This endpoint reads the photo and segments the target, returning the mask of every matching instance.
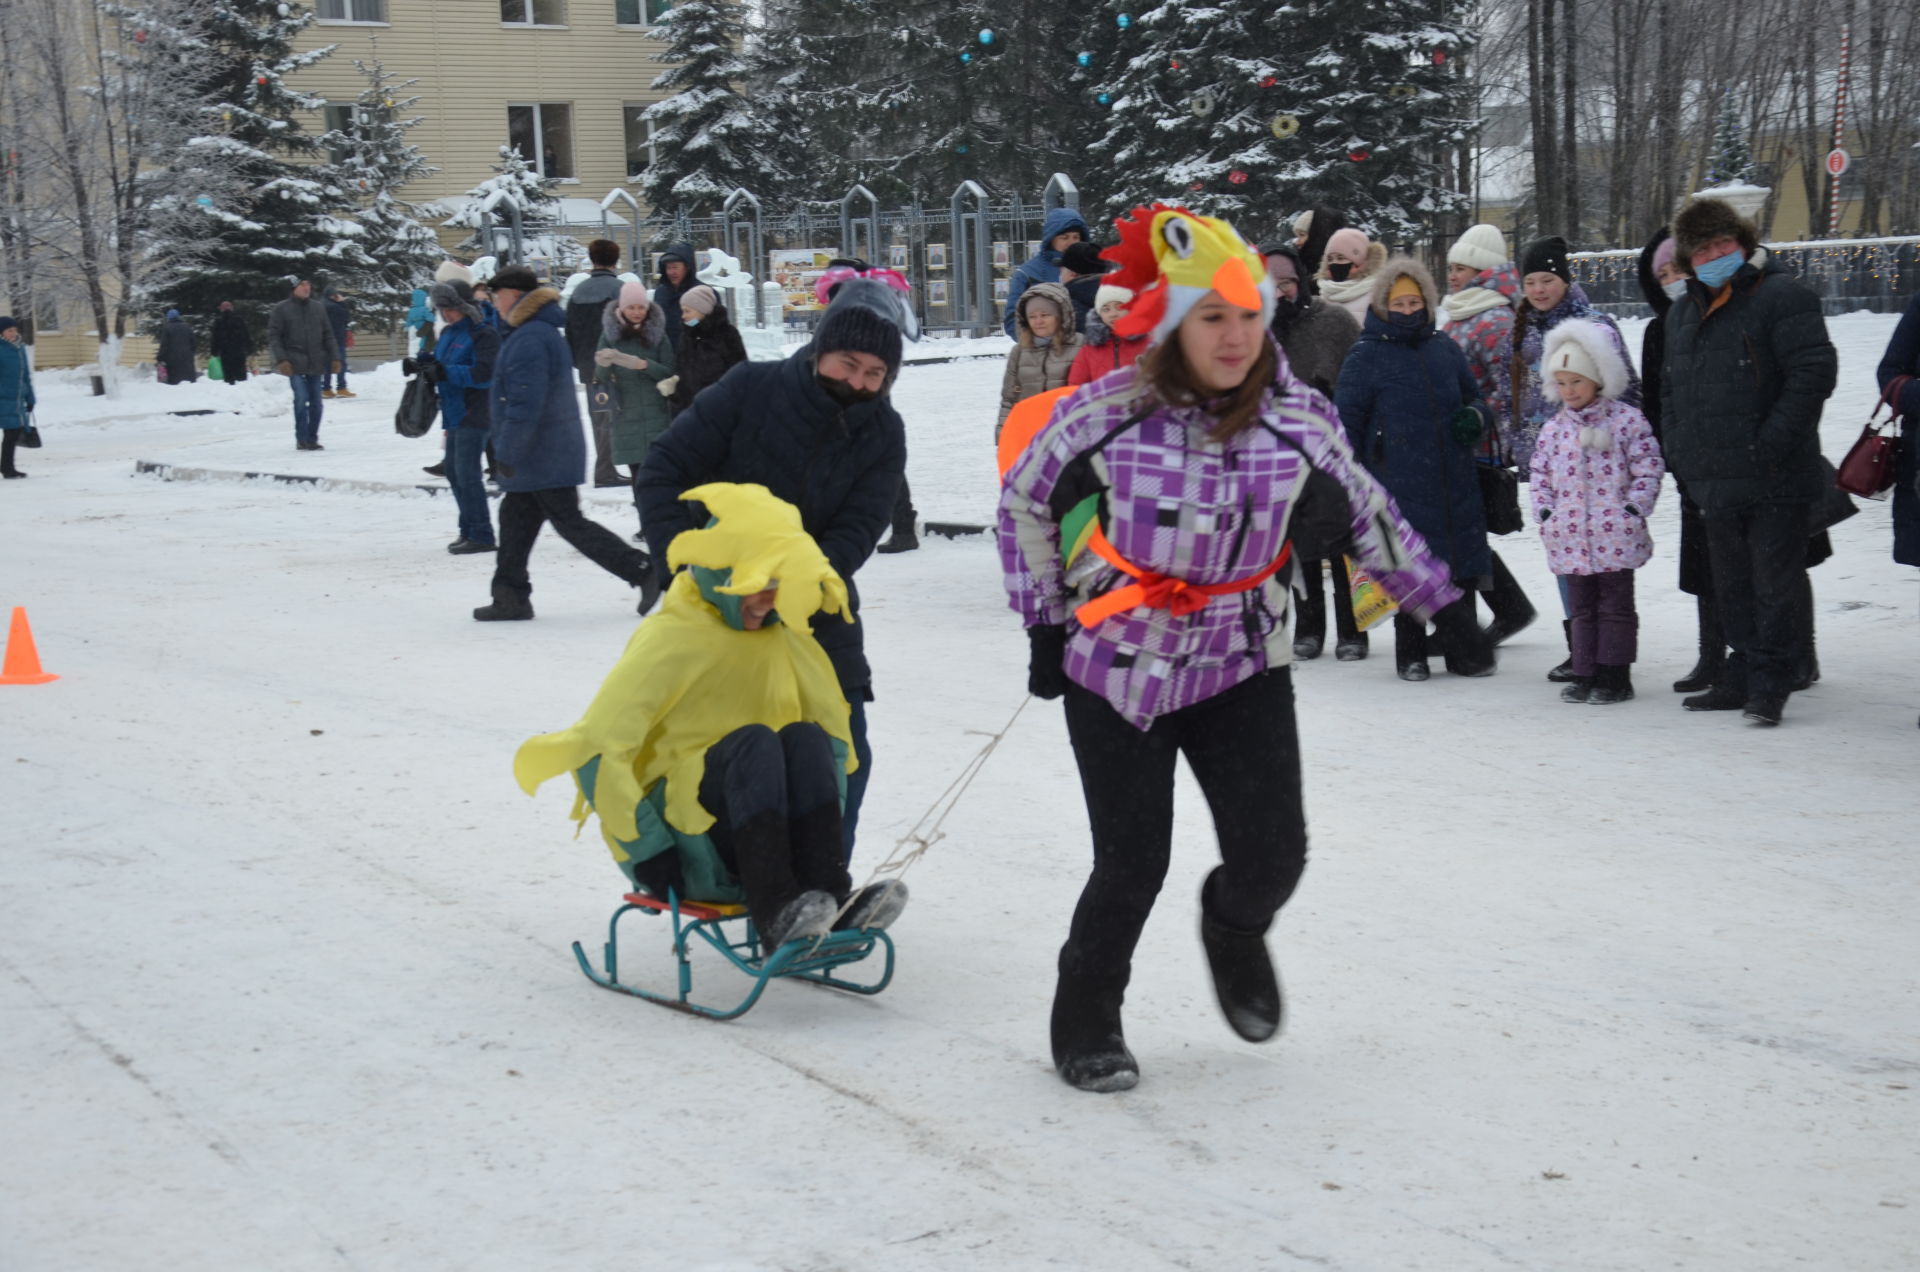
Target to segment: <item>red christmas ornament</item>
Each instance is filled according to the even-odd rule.
[[[1276,76],[1269,75],[1261,80],[1261,87],[1266,88],[1271,88],[1277,86],[1278,80]]]
[[[1170,68],[1176,71],[1182,69],[1182,65],[1180,61],[1176,60],[1172,60],[1170,63]]]
[[[1248,175],[1245,171],[1239,170],[1233,170],[1229,175],[1229,181],[1235,185],[1244,185],[1248,180]]]
[[[269,82],[268,76],[259,76],[256,80],[257,85],[265,87]]]
[[[1349,152],[1348,156],[1350,161],[1358,163],[1370,160],[1370,152],[1364,149],[1357,149]]]
[[[1204,190],[1204,183],[1200,181],[1195,181],[1190,186],[1190,190],[1196,192]]]
[[[134,32],[133,39],[138,44],[144,45],[148,39],[148,33],[144,30],[138,30]]]
[[[1432,54],[1432,60],[1435,65],[1443,65],[1446,60],[1446,54],[1444,50],[1435,49]]]

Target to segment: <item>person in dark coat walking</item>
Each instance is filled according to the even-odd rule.
[[[196,361],[196,340],[194,332],[177,309],[169,309],[158,333],[156,361],[163,372],[163,382],[174,385],[195,382],[199,377]]]
[[[212,326],[210,342],[210,354],[221,361],[221,377],[226,383],[235,384],[246,380],[249,374],[248,363],[255,350],[253,339],[244,319],[235,309],[232,301],[222,301]]]
[[[332,388],[323,388],[323,398],[349,398],[357,396],[347,389],[347,350],[350,345],[350,331],[354,311],[342,292],[335,290],[329,292],[324,303],[339,354],[339,361],[334,371]],[[323,376],[323,387],[328,382]]]
[[[854,278],[844,283],[818,325],[813,343],[783,361],[739,363],[688,407],[648,452],[638,480],[644,531],[664,578],[668,551],[676,535],[703,525],[706,518],[680,499],[683,492],[711,481],[761,485],[799,508],[804,525],[848,587],[853,623],[820,618],[813,628],[851,706],[858,770],[849,777],[843,834],[850,857],[871,764],[864,705],[874,698],[855,578],[890,522],[906,456],[904,425],[887,395],[900,367],[903,334],[911,325],[899,294],[877,279]]]
[[[1290,243],[1275,242],[1261,248],[1276,293],[1270,332],[1280,345],[1294,374],[1329,400],[1333,397],[1341,366],[1361,332],[1360,324],[1346,309],[1316,296],[1298,249]],[[1366,658],[1370,643],[1368,634],[1359,630],[1351,606],[1351,583],[1343,556],[1325,562],[1301,560],[1300,569],[1305,590],[1294,635],[1293,656],[1302,661],[1318,658],[1323,651],[1327,617],[1326,582],[1330,573],[1335,601],[1336,659],[1353,662]]]
[[[1920,292],[1911,297],[1877,368],[1877,380],[1883,393],[1888,394],[1893,408],[1902,418],[1902,433],[1893,498],[1893,559],[1900,564],[1920,567]]]
[[[1692,280],[1666,316],[1660,410],[1662,448],[1669,468],[1704,514],[1716,600],[1732,654],[1711,690],[1683,700],[1689,710],[1739,710],[1755,724],[1777,725],[1796,682],[1796,662],[1810,624],[1805,574],[1812,510],[1824,484],[1818,430],[1821,411],[1837,380],[1837,359],[1816,293],[1787,273],[1759,243],[1754,227],[1721,200],[1702,198],[1689,202],[1675,219],[1676,260]]]
[[[343,354],[323,306],[312,298],[311,282],[302,278],[296,282],[289,297],[276,305],[269,315],[268,330],[270,354],[278,373],[288,377],[293,391],[296,444],[300,450],[324,450],[317,437],[323,410],[322,392],[327,373],[341,370]]]
[[[1439,296],[1425,268],[1409,258],[1395,258],[1380,268],[1362,335],[1342,366],[1336,394],[1340,416],[1358,458],[1386,489],[1437,558],[1448,563],[1453,581],[1471,605],[1473,593],[1491,584],[1491,557],[1473,452],[1488,425],[1478,387],[1460,347],[1433,327]],[[1400,678],[1415,681],[1429,678],[1426,627],[1416,619],[1395,615],[1396,665]]]
[[[1091,242],[1082,241],[1071,245],[1062,253],[1058,280],[1067,292],[1074,311],[1075,330],[1083,333],[1088,330],[1088,321],[1095,311],[1099,289],[1110,263],[1100,257],[1101,247]]]
[[[711,287],[700,285],[688,291],[681,301],[681,336],[676,350],[678,380],[670,401],[676,411],[686,409],[703,390],[717,383],[735,365],[748,360],[742,338],[725,305]]]
[[[575,286],[566,304],[565,332],[579,381],[584,385],[593,383],[596,373],[595,354],[602,338],[604,309],[617,300],[623,285],[617,271],[620,255],[619,245],[607,239],[594,239],[587,246],[591,269],[587,277]],[[593,484],[597,488],[624,487],[628,484],[617,469],[606,417],[597,415],[592,420],[594,444]]]
[[[1016,313],[1021,293],[1036,283],[1057,283],[1064,253],[1076,243],[1087,241],[1091,236],[1086,222],[1077,210],[1059,206],[1049,212],[1043,222],[1041,247],[1039,252],[1015,269],[1009,281],[1009,293],[1003,309],[1003,329],[1009,338],[1017,339]]]
[[[37,401],[32,382],[30,359],[27,349],[22,345],[19,324],[10,316],[0,316],[0,478],[17,479],[28,476],[15,465],[16,448],[29,423]]]
[[[669,247],[661,254],[660,271],[652,302],[665,317],[667,338],[677,347],[683,331],[682,300],[687,293],[701,284],[695,274],[697,257],[692,244],[680,243]]]
[[[530,268],[516,265],[503,270],[492,280],[493,301],[509,328],[494,369],[488,403],[496,468],[504,495],[499,513],[499,546],[490,604],[473,611],[478,621],[525,620],[534,618],[527,564],[540,529],[550,521],[559,535],[596,564],[640,590],[639,612],[644,615],[658,598],[658,582],[649,557],[580,512],[578,488],[586,478],[585,444],[571,353],[562,331],[565,319],[556,288],[543,286]]]

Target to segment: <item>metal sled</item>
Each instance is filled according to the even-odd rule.
[[[671,890],[664,899],[637,892],[624,893],[624,903],[612,914],[604,947],[604,972],[594,968],[577,940],[572,947],[584,975],[600,986],[717,1020],[733,1019],[751,1009],[771,980],[793,978],[861,994],[878,994],[891,982],[894,958],[893,942],[883,930],[836,931],[814,941],[792,942],[767,957],[761,949],[755,925],[742,904],[682,902]],[[678,996],[671,996],[619,981],[617,949],[620,919],[636,910],[671,916],[673,927],[673,951],[677,968]],[[691,939],[698,937],[753,981],[744,999],[727,1011],[692,1001]],[[864,983],[838,978],[835,970],[866,960],[877,948],[884,951],[884,963],[877,981]],[[740,923],[738,939],[730,939],[725,924]]]

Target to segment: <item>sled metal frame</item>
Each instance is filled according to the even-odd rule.
[[[578,940],[571,946],[583,973],[597,985],[716,1020],[734,1019],[750,1010],[773,979],[792,978],[864,995],[878,994],[890,984],[894,961],[894,944],[885,932],[877,929],[834,932],[813,941],[788,943],[766,958],[753,921],[742,905],[683,902],[671,890],[664,899],[640,892],[628,892],[609,920],[601,970],[595,970]],[[635,910],[670,916],[673,926],[673,949],[677,972],[677,995],[668,995],[620,981],[617,952],[620,920]],[[712,948],[753,981],[745,997],[728,1010],[693,1001],[690,948],[695,937]],[[885,951],[879,979],[867,983],[836,977],[836,969],[864,961],[878,949]],[[737,937],[726,931],[729,921],[741,924]]]

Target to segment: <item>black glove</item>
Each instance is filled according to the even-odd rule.
[[[429,385],[437,384],[446,378],[446,368],[434,360],[427,360],[421,363],[419,373],[423,382]]]
[[[1497,665],[1492,643],[1474,619],[1471,599],[1464,596],[1433,615],[1436,640],[1445,656],[1447,670],[1452,674],[1476,677],[1492,675]]]
[[[1064,659],[1067,641],[1067,630],[1064,625],[1044,624],[1027,628],[1030,645],[1028,689],[1032,695],[1043,700],[1055,700],[1064,695],[1068,682],[1064,669]]]
[[[403,376],[414,377],[419,373],[420,363],[411,357],[405,357],[402,361]]]

